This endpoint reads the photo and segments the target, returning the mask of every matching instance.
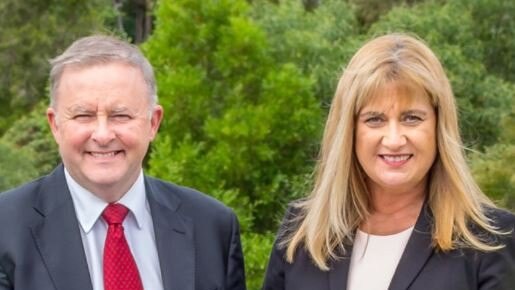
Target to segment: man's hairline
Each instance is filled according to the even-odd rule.
[[[57,117],[58,92],[61,85],[61,81],[66,69],[83,69],[93,67],[99,65],[105,65],[113,63],[120,63],[125,64],[135,69],[140,72],[143,82],[147,92],[146,94],[146,98],[148,102],[148,110],[147,118],[150,119],[152,115],[154,109],[159,105],[157,101],[157,94],[150,94],[150,88],[145,80],[144,74],[142,69],[138,66],[128,61],[121,59],[114,59],[106,62],[94,62],[78,63],[73,63],[64,64],[57,77],[54,83],[57,86],[53,87],[51,83],[50,97],[50,101],[49,108],[52,108],[55,113],[56,117]]]

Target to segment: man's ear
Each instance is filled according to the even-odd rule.
[[[162,120],[164,111],[163,110],[162,106],[158,105],[155,105],[153,109],[150,121],[151,123],[151,130],[150,141],[154,140],[155,137],[158,131],[160,124]]]
[[[57,143],[59,143],[59,128],[57,122],[57,114],[54,109],[55,108],[49,107],[46,112],[47,121],[49,125],[52,132],[54,138]]]

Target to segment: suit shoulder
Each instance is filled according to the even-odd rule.
[[[18,204],[25,204],[30,201],[34,199],[35,195],[38,191],[42,180],[46,177],[42,177],[35,180],[21,185],[19,186],[1,193],[0,194],[0,209],[16,206],[14,205]]]
[[[303,199],[299,199],[289,203],[286,210],[279,228],[278,238],[282,239],[289,236],[296,231],[305,218],[306,212]]]
[[[232,209],[225,205],[220,201],[210,196],[195,189],[179,185],[153,177],[145,176],[153,191],[159,192],[162,197],[167,198],[175,198],[179,200],[181,204],[181,208],[185,208],[191,210],[200,211],[206,213],[215,211],[216,212],[224,212],[228,214],[233,214]]]
[[[515,224],[515,214],[507,210],[499,208],[489,208],[486,212],[487,217],[491,219],[493,224],[501,229],[509,230],[514,228]]]

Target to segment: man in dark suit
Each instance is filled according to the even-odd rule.
[[[244,267],[239,235],[239,224],[233,212],[219,202],[199,192],[145,176],[142,171],[142,163],[150,143],[157,133],[163,114],[163,108],[157,104],[155,81],[151,65],[136,47],[114,38],[105,36],[92,36],[80,39],[74,43],[61,55],[51,61],[51,103],[47,113],[47,118],[58,146],[63,163],[49,175],[0,195],[0,290],[12,289],[25,290],[97,290],[136,289],[159,290],[163,289],[186,290],[245,289]]]

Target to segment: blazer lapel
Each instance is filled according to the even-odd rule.
[[[407,244],[388,289],[393,290],[401,290],[408,289],[411,284],[420,272],[423,267],[433,253],[432,242],[431,222],[432,216],[427,204],[423,206],[423,208],[416,223],[415,227]]]
[[[70,194],[65,179],[63,166],[61,165],[44,181],[38,194],[38,199],[33,207],[42,218],[31,227],[32,235],[53,282],[57,290],[66,290],[70,289],[81,290],[92,290],[92,287],[78,223]]]
[[[164,290],[195,290],[195,255],[193,223],[190,219],[177,212],[180,206],[180,200],[176,196],[169,192],[159,192],[157,188],[153,187],[152,180],[146,177],[145,181],[147,194],[153,221],[156,243],[160,264]]]
[[[352,250],[352,246],[346,246],[346,253],[342,257],[337,260],[332,262],[330,267],[331,269],[329,272],[329,290],[347,290],[348,272],[349,274],[350,261]]]

